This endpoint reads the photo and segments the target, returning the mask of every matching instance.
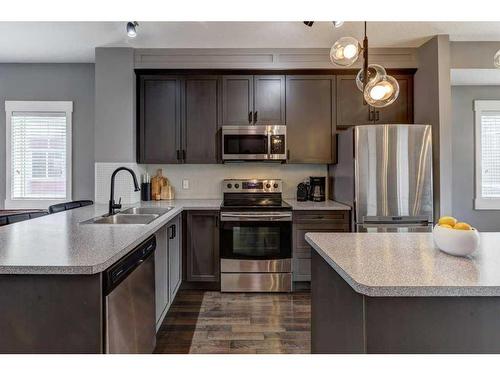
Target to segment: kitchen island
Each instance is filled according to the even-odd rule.
[[[466,258],[455,257],[444,253],[435,248],[431,233],[308,233],[305,240],[313,247],[311,288],[312,292],[312,353],[500,353],[500,233],[481,233],[481,248],[474,254]]]
[[[87,224],[83,222],[107,213],[107,205],[92,205],[41,217],[0,227],[0,353],[106,353],[104,336],[106,332],[105,306],[104,302],[106,281],[103,273],[126,256],[139,245],[156,233],[158,243],[156,255],[166,251],[166,225],[184,210],[218,210],[222,200],[207,200],[195,199],[136,203],[133,207],[156,207],[170,210],[146,225],[112,224]]]

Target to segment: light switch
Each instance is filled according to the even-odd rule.
[[[187,179],[183,179],[182,181],[182,185],[183,189],[189,189],[189,180]]]

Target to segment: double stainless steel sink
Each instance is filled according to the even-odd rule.
[[[162,215],[163,215],[170,211],[173,207],[160,208],[154,207],[133,207],[120,212],[114,215],[106,215],[90,219],[81,223],[84,224],[126,224],[145,225],[150,223]]]

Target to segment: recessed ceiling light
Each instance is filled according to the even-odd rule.
[[[137,21],[132,21],[134,22],[128,22],[126,27],[127,33],[127,35],[131,38],[135,38],[137,35],[137,29],[139,25]]]

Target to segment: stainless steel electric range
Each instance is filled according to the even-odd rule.
[[[232,179],[222,181],[223,200],[220,216],[221,284],[221,292],[291,292],[292,286],[292,207],[282,200],[282,180],[255,179],[241,180]]]

